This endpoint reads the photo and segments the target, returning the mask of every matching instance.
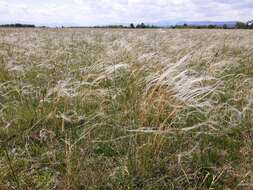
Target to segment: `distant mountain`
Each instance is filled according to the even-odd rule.
[[[147,23],[147,24],[161,27],[167,27],[176,25],[178,22],[179,21],[175,21],[169,20],[171,21],[167,20],[164,20],[160,21],[151,23]]]

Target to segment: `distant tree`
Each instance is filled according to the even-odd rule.
[[[247,25],[243,22],[237,22],[235,27],[238,29],[243,29],[247,28]]]
[[[104,26],[104,28],[124,28],[124,26],[122,25],[107,25],[109,26]]]
[[[209,29],[213,29],[217,27],[214,25],[209,25],[208,27]]]
[[[146,25],[143,23],[139,24],[137,24],[136,28],[146,28]]]
[[[160,28],[158,26],[152,25],[148,27],[152,28]]]
[[[146,25],[143,23],[141,23],[140,27],[141,25],[141,28],[146,28]]]
[[[228,28],[227,24],[224,24],[223,27],[223,29],[228,29]]]
[[[132,22],[130,25],[130,28],[135,28],[134,24]]]
[[[185,28],[189,26],[185,23],[184,24],[183,26],[185,27]]]

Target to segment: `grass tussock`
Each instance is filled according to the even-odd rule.
[[[213,30],[144,30],[42,29],[1,29],[0,48],[0,189],[212,189],[253,189],[253,164],[253,51],[252,46],[253,40],[252,31]]]

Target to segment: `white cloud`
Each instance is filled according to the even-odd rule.
[[[253,4],[252,0],[243,0],[239,1],[235,0],[166,0],[90,0],[56,0],[52,1],[46,0],[42,1],[28,0],[18,1],[20,0],[0,0],[0,11],[1,15],[0,20],[1,23],[16,22],[23,22],[39,24],[69,24],[90,25],[114,23],[145,22],[150,22],[162,20],[240,20],[245,21],[253,18]]]

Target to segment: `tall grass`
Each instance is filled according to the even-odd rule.
[[[252,31],[242,30],[146,30],[40,29],[1,29],[0,46],[0,189],[252,189],[253,150],[253,66]]]

